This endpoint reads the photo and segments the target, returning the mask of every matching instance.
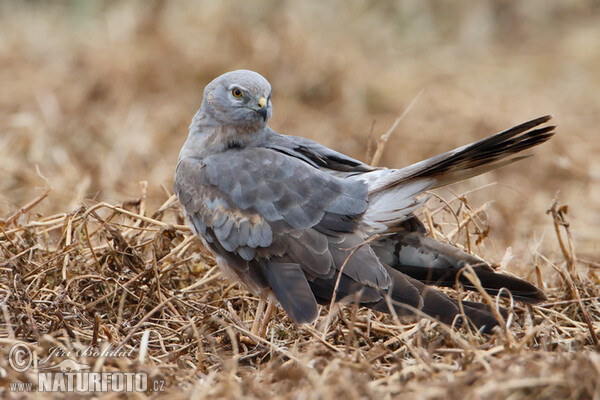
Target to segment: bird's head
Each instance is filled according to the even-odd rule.
[[[264,128],[272,114],[271,95],[271,86],[265,78],[256,72],[245,70],[237,70],[220,75],[205,87],[203,102],[201,110],[205,116],[211,119],[219,125],[231,127],[240,133],[245,132],[251,133],[260,131]]]

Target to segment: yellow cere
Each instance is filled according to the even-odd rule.
[[[258,103],[260,107],[261,108],[262,108],[266,105],[267,101],[265,98],[266,97],[261,97],[258,102]]]

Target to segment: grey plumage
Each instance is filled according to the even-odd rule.
[[[406,304],[449,323],[459,314],[455,301],[423,284],[453,285],[460,267],[471,264],[492,294],[502,287],[515,291],[516,298],[531,302],[543,300],[544,294],[526,281],[494,273],[488,264],[455,248],[426,237],[426,231],[413,213],[427,199],[420,195],[424,191],[467,178],[515,161],[522,157],[507,157],[545,141],[553,134],[553,127],[533,129],[551,118],[542,117],[483,140],[399,170],[374,168],[307,139],[277,134],[266,125],[272,112],[270,84],[256,72],[240,70],[221,75],[207,86],[202,105],[192,122],[188,138],[181,151],[175,177],[175,191],[193,229],[216,255],[219,263],[228,274],[258,293],[272,292],[292,319],[300,323],[310,322],[317,317],[317,303],[328,304],[334,296],[336,301],[349,297],[376,310],[389,311],[385,296],[389,294],[397,312],[406,313]],[[471,304],[465,307],[467,315],[475,324],[489,330],[496,322],[484,306]],[[333,293],[337,281],[337,293]]]

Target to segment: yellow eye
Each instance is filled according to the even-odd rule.
[[[232,95],[237,98],[242,97],[242,91],[238,88],[234,88],[232,91]]]

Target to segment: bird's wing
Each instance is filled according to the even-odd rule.
[[[369,194],[369,207],[363,219],[376,232],[380,232],[404,220],[427,199],[416,198],[424,191],[440,187],[472,177],[515,162],[529,156],[510,156],[545,142],[554,134],[554,125],[533,129],[550,120],[552,116],[544,116],[519,125],[481,140],[400,169],[391,170],[381,169],[360,174],[354,177],[367,183]]]
[[[212,248],[216,252],[241,272],[263,276],[288,314],[298,322],[308,322],[316,318],[316,302],[308,284],[315,279],[335,279],[342,269],[343,276],[360,284],[384,290],[390,286],[390,278],[370,247],[361,245],[362,240],[356,229],[367,206],[367,186],[361,181],[340,179],[321,171],[298,159],[268,148],[249,148],[240,150],[232,150],[210,156],[202,160],[190,158],[183,158],[178,165],[175,180],[175,190],[195,231],[204,237]]]
[[[302,137],[281,135],[271,131],[265,146],[288,155],[302,160],[318,168],[322,168],[327,170],[340,172],[347,176],[350,173],[361,173],[375,170],[376,169],[360,161],[333,150],[312,140]]]

